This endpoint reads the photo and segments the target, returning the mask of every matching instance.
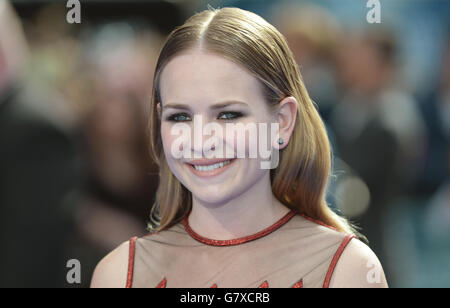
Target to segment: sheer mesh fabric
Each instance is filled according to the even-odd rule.
[[[334,230],[292,211],[275,224],[251,236],[231,241],[214,241],[203,238],[190,229],[186,219],[168,229],[139,238],[133,242],[127,287],[208,288],[212,287],[237,288],[316,287],[323,287],[326,280],[331,277],[332,270],[345,246],[352,237]]]

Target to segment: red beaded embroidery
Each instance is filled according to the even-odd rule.
[[[310,217],[304,214],[300,213],[298,214],[305,218],[315,223],[337,231],[338,230],[334,227],[326,224],[321,221]]]
[[[165,278],[155,287],[158,288],[166,288],[167,279]],[[293,288],[303,288],[303,281],[302,279],[300,280],[291,287]],[[269,284],[267,280],[260,284],[258,288],[268,288],[269,286]],[[217,284],[213,284],[210,288],[217,288]]]
[[[206,238],[198,234],[190,228],[187,217],[190,215],[188,213],[183,219],[183,223],[186,231],[196,240],[205,244],[215,246],[226,246],[237,245],[251,241],[262,237],[276,230],[289,221],[292,217],[296,215],[296,211],[292,210],[282,218],[278,221],[272,225],[263,230],[252,235],[230,240],[215,240]]]
[[[266,235],[274,231],[279,228],[297,214],[296,210],[292,210],[273,225],[253,235],[231,240],[214,240],[202,237],[193,231],[190,227],[187,220],[188,215],[183,218],[183,223],[187,232],[195,239],[203,243],[210,245],[219,246],[236,245],[257,239]],[[357,238],[353,233],[345,237],[334,256],[327,273],[323,287],[328,288],[335,267],[343,251],[352,238]],[[135,249],[135,245],[138,238],[134,237],[130,239],[129,256],[129,260],[126,287],[131,289],[133,277]],[[326,227],[336,230],[337,229],[320,221],[312,218],[304,214],[298,214],[309,220]],[[164,276],[162,281],[155,288],[166,288],[167,280]],[[301,279],[292,286],[292,288],[303,288],[303,280]],[[266,279],[258,288],[268,288],[269,284]],[[217,288],[217,284],[213,284],[210,288]]]
[[[291,287],[293,288],[303,288],[303,281],[302,279],[296,283]]]
[[[355,234],[350,234],[345,237],[334,256],[328,270],[323,286],[323,288],[328,288],[335,268],[339,259],[345,248],[353,238],[357,238]]]
[[[167,281],[165,277],[156,287],[157,288],[166,288],[166,285]]]
[[[138,238],[138,237],[134,236],[136,237],[132,237],[129,242],[129,255],[128,264],[127,279],[126,288],[131,288],[132,286],[133,276],[134,268],[135,248],[136,242]]]

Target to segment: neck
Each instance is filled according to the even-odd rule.
[[[198,234],[207,238],[218,240],[228,240],[243,237],[254,234],[268,227],[276,222],[288,213],[290,209],[277,200],[272,191],[270,181],[270,175],[268,172],[264,177],[243,194],[233,199],[213,207],[204,203],[193,196],[192,209],[188,219],[189,226]]]

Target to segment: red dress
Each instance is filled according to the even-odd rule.
[[[128,272],[126,284],[126,288],[139,287],[209,288],[214,287],[232,288],[305,287],[328,287],[335,267],[343,251],[354,235],[342,233],[320,222],[292,210],[277,222],[261,231],[252,235],[232,240],[212,240],[201,236],[191,229],[186,216],[182,221],[166,230],[149,234],[140,238],[135,237],[130,239]]]

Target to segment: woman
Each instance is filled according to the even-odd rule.
[[[349,224],[330,210],[324,199],[331,166],[331,156],[328,138],[322,122],[304,87],[296,64],[284,38],[274,27],[255,14],[237,8],[208,9],[195,15],[170,34],[160,54],[155,72],[150,121],[152,153],[160,168],[160,183],[152,213],[151,234],[122,244],[102,260],[94,271],[92,287],[382,287],[387,286],[381,265],[372,251],[355,237]],[[266,136],[264,129],[258,131],[258,143],[268,138],[272,156],[280,158],[272,165],[273,169],[263,168],[264,155],[251,156],[250,124],[277,127],[277,137]],[[215,123],[224,130],[228,124],[243,124],[246,131],[216,138],[214,143],[207,143],[212,139],[202,129],[198,129],[199,123]],[[225,158],[210,158],[209,152],[219,148],[233,149]],[[192,134],[194,141],[176,134],[180,123]],[[236,147],[244,139],[245,157],[236,155]]]

